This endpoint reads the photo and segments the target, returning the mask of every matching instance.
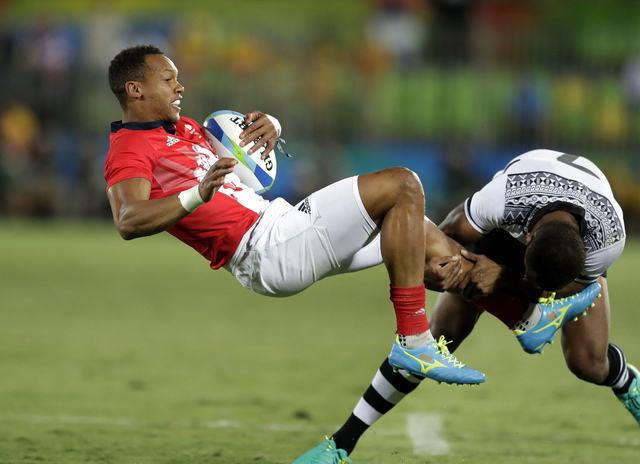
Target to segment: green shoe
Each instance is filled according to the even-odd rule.
[[[347,456],[347,452],[345,450],[336,448],[336,445],[333,439],[328,439],[304,454],[295,460],[293,464],[354,464]]]
[[[640,372],[632,365],[628,364],[629,369],[634,374],[634,378],[627,393],[616,395],[618,399],[634,417],[639,426],[640,424]]]

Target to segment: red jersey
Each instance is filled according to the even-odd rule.
[[[146,178],[151,184],[150,199],[159,199],[173,195],[197,185],[208,170],[218,158],[203,134],[200,125],[192,119],[182,117],[175,126],[160,121],[140,123],[123,123],[119,121],[111,124],[110,145],[105,164],[105,177],[108,189],[117,182],[133,178]],[[243,236],[252,226],[269,203],[240,181],[235,174],[226,176],[226,183],[215,194],[211,201],[202,205],[166,231],[195,249],[210,262],[213,269],[221,267],[231,258]]]

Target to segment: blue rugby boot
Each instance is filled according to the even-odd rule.
[[[395,371],[404,369],[407,373],[449,384],[468,384],[473,385],[483,383],[486,379],[485,375],[464,365],[448,350],[444,336],[441,336],[437,343],[434,339],[424,347],[413,349],[403,348],[397,337],[389,357],[389,362]]]
[[[347,452],[345,450],[336,448],[336,445],[333,439],[328,439],[304,454],[295,460],[293,464],[354,464],[347,456]]]
[[[593,283],[578,293],[569,297],[554,300],[555,292],[549,298],[540,298],[537,305],[541,313],[540,319],[535,326],[526,330],[520,330],[517,326],[513,331],[525,352],[530,354],[537,353],[542,353],[546,343],[553,343],[553,339],[557,331],[561,329],[567,323],[572,320],[577,320],[578,315],[585,314],[588,308],[594,306],[593,302],[596,297],[600,297],[601,286],[597,283]]]
[[[640,424],[640,372],[634,366],[627,364],[628,367],[634,377],[628,391],[625,393],[615,395],[618,399],[633,416],[639,426]]]

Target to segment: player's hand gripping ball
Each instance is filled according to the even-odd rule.
[[[205,134],[212,146],[220,157],[236,158],[240,162],[234,167],[234,172],[244,184],[253,189],[260,195],[270,189],[275,180],[277,168],[275,155],[273,151],[262,161],[261,157],[264,152],[264,147],[249,155],[248,150],[253,147],[255,143],[260,143],[259,138],[241,148],[240,144],[240,133],[247,128],[244,115],[234,111],[224,110],[213,113],[207,117],[204,123]]]

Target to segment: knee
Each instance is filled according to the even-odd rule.
[[[572,353],[565,355],[565,361],[570,371],[578,378],[584,381],[596,384],[601,384],[607,376],[608,363],[606,354],[603,356],[599,356],[593,353]]]
[[[416,201],[424,201],[424,193],[422,184],[417,174],[409,169],[404,167],[395,167],[387,170],[399,197],[406,196]]]
[[[424,194],[420,180],[414,172],[404,167],[394,167],[359,176],[358,183],[359,192],[364,206],[371,218],[380,226],[381,222],[392,209],[397,208],[401,211],[407,211],[423,220],[425,205]]]

